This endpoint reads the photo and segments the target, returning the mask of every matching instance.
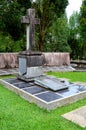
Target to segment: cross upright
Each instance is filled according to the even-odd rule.
[[[32,51],[34,51],[35,45],[35,24],[40,24],[40,19],[36,18],[35,17],[35,9],[30,9],[32,8],[28,9],[27,10],[26,16],[23,16],[21,20],[21,24],[22,23],[26,24],[26,29],[27,37],[26,35],[27,39],[27,45],[26,49]]]

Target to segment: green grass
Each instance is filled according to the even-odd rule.
[[[86,130],[86,128],[81,128],[79,125],[75,124],[74,123],[63,118],[61,115],[75,109],[80,107],[86,105],[86,99],[83,99],[69,105],[58,108],[54,110],[48,111],[44,109],[39,108],[38,106],[32,103],[30,103],[21,98],[21,97],[10,91],[3,87],[5,86],[1,85],[0,86],[0,130]],[[79,74],[79,78],[81,74],[80,82],[82,78],[84,82],[85,81],[86,73],[79,73],[78,75],[76,72],[70,73],[61,73],[51,72],[53,73],[48,73],[48,74],[57,76],[57,78],[59,73],[59,76],[64,76],[62,77],[68,76],[65,78],[67,78],[79,80],[78,76]],[[8,76],[7,76],[3,78],[8,78]],[[67,75],[71,75],[70,77]],[[73,76],[76,75],[77,74],[77,76]],[[72,78],[71,77],[72,75]]]
[[[77,81],[86,82],[86,72],[48,72],[47,75],[51,75],[56,77],[59,78],[64,78],[71,79],[69,80],[73,82]]]
[[[13,75],[2,75],[1,77],[0,75],[0,79],[9,78],[15,78],[17,76]]]
[[[34,104],[31,104],[20,97],[12,92],[3,87],[3,85],[0,85],[0,130],[86,130],[86,128],[82,128],[79,126],[63,118],[61,115],[68,112],[81,106],[86,105],[86,99],[81,100],[77,102],[67,106],[61,107],[51,111],[48,111],[44,109],[42,109],[38,107]]]

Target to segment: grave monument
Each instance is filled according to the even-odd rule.
[[[64,83],[62,83],[58,78],[58,80],[54,78],[52,78],[45,76],[42,75],[42,69],[41,67],[43,66],[44,60],[42,53],[43,52],[37,52],[34,50],[35,46],[35,24],[40,24],[40,20],[37,18],[35,18],[35,10],[33,9],[28,9],[26,15],[27,16],[23,16],[21,22],[24,24],[26,24],[27,41],[27,44],[26,51],[20,53],[19,56],[19,73],[18,78],[28,82],[30,81],[34,81],[35,84],[45,88],[50,89],[54,91],[55,91],[68,88],[68,86]]]
[[[35,46],[35,24],[38,25],[36,24],[40,24],[40,20],[37,18],[35,18],[35,9],[29,8],[31,9],[27,9],[26,16],[23,16],[21,20],[21,23],[26,24],[26,40],[27,42],[26,47],[26,51],[19,53],[19,73],[18,78],[22,79],[26,81],[28,81],[32,80],[36,77],[42,75],[42,72],[41,67],[43,64],[43,56],[41,52],[37,52],[34,50]]]

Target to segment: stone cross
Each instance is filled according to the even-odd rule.
[[[26,16],[23,16],[21,20],[21,24],[22,23],[26,24],[26,28],[27,38],[27,45],[26,49],[32,51],[34,51],[35,43],[35,24],[40,24],[40,20],[37,18],[35,18],[35,9],[30,9],[32,8],[28,9],[27,10]]]

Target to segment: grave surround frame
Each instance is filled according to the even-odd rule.
[[[0,79],[0,83],[4,85],[4,87],[5,87],[19,95],[23,98],[31,103],[34,103],[38,105],[39,107],[44,108],[48,110],[51,110],[61,106],[67,105],[71,103],[75,102],[81,99],[86,98],[86,89],[83,91],[79,91],[78,93],[76,92],[71,95],[63,96],[65,95],[58,92],[60,91],[56,92],[52,92],[56,95],[57,95],[56,97],[54,96],[56,99],[51,100],[49,101],[45,101],[44,99],[40,98],[40,95],[47,94],[51,93],[51,91],[47,89],[45,89],[45,91],[34,94],[32,94],[28,92],[21,88],[19,88],[15,86],[17,84],[15,83],[10,83],[6,80],[4,80]],[[23,82],[25,81],[21,81],[20,79],[20,83]],[[58,98],[57,97],[59,94],[60,98]],[[33,84],[30,86],[34,87]],[[75,84],[74,88],[76,86]],[[31,89],[31,88],[29,85],[30,89]],[[26,88],[27,90],[27,85]],[[43,97],[45,98],[45,96]]]

